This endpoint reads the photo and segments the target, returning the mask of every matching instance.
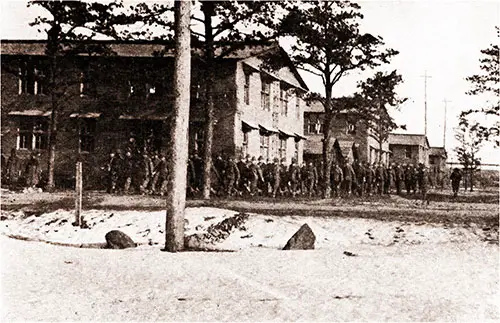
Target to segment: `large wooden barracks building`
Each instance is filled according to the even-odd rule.
[[[86,186],[98,187],[105,173],[103,169],[112,150],[125,148],[132,143],[154,151],[168,154],[168,128],[173,99],[172,93],[173,55],[162,42],[103,42],[113,55],[80,55],[71,57],[70,63],[65,66],[65,74],[68,79],[61,108],[56,157],[56,184],[73,177],[75,161],[83,157]],[[285,53],[276,43],[242,48],[219,62],[216,69],[215,98],[214,156],[220,154],[233,155],[237,157],[249,155],[266,159],[283,158],[290,164],[292,157],[302,162],[304,137],[303,132],[303,95],[308,88]],[[1,130],[2,156],[7,158],[14,147],[22,159],[26,159],[33,151],[41,153],[41,166],[46,167],[49,123],[51,114],[51,98],[47,94],[45,81],[47,60],[44,41],[3,41],[1,48],[1,111],[2,123]],[[204,80],[201,72],[202,60],[193,57],[192,66],[189,141],[190,154],[202,154],[202,149],[205,117],[204,110]],[[271,73],[263,68],[261,56],[273,50],[283,59],[283,67]]]

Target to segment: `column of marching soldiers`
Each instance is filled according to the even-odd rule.
[[[299,165],[294,157],[289,165],[285,159],[266,160],[262,157],[254,157],[247,155],[238,159],[231,156],[218,156],[214,158],[211,174],[211,193],[216,196],[239,197],[265,196],[272,197],[321,197],[324,190],[325,175],[322,162],[310,162]],[[400,165],[396,163],[385,166],[381,163],[367,163],[356,160],[350,164],[346,159],[332,162],[329,182],[334,197],[362,196],[379,195],[395,193],[399,195],[404,189],[407,194],[426,194],[429,181],[429,174],[423,164],[415,166],[411,164]],[[107,193],[166,195],[167,191],[167,183],[169,172],[166,155],[144,151],[142,153],[124,152],[118,149],[110,154],[106,167],[108,175]],[[203,160],[195,154],[190,156],[187,165],[187,194],[194,197],[201,195],[202,187]]]

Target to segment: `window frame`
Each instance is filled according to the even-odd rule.
[[[94,118],[80,118],[79,123],[79,152],[87,153],[91,153],[95,151],[95,147],[97,130],[97,120]]]
[[[405,148],[405,158],[412,158],[412,147],[410,145],[406,145]]]
[[[19,125],[17,129],[16,146],[17,150],[35,151],[40,150],[48,150],[48,141],[49,123],[46,117],[30,116],[20,116]],[[23,141],[22,138],[27,138]]]
[[[261,156],[265,159],[269,159],[270,139],[270,134],[260,133],[260,156]]]
[[[261,106],[262,110],[267,111],[271,111],[271,86],[272,82],[263,78],[261,80]]]
[[[251,104],[250,103],[250,80],[251,74],[249,73],[244,73],[244,79],[245,77],[244,84],[244,103],[247,105]]]

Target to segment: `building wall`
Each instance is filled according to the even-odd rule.
[[[287,88],[288,99],[286,115],[282,113],[280,95],[281,79],[289,84],[299,85],[289,68],[284,68],[275,73],[275,77],[270,76],[260,70],[261,61],[254,56],[243,61],[239,61],[236,68],[237,100],[237,112],[235,118],[235,143],[238,152],[241,156],[244,134],[242,127],[242,120],[256,126],[262,125],[269,129],[282,130],[290,134],[301,134],[303,130],[303,110],[304,102],[300,95],[301,91],[296,91],[292,85]],[[280,157],[279,147],[281,138],[286,141],[286,162],[290,163],[295,154],[296,137],[281,136],[277,133],[269,134],[269,156],[261,156],[271,160],[276,157]],[[248,147],[247,154],[257,158],[261,155],[261,136],[262,132],[258,129],[252,129],[248,134]],[[264,109],[261,100],[262,81],[270,82],[270,91],[269,95],[270,109]],[[303,147],[303,140],[298,140],[298,162],[302,163]],[[247,74],[249,78],[248,95],[248,104],[245,100],[245,78]],[[298,110],[296,104],[299,100]]]
[[[390,144],[390,149],[392,153],[391,162],[395,163],[404,164],[410,164],[417,165],[420,163],[428,164],[427,150],[422,147],[423,146],[417,145],[402,145]],[[411,158],[406,157],[406,147],[410,147],[411,151]]]

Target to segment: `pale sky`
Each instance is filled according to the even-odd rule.
[[[485,100],[468,96],[464,93],[471,87],[464,78],[479,72],[480,50],[488,47],[490,43],[499,42],[494,27],[500,24],[500,1],[446,1],[442,0],[426,1],[383,1],[375,0],[358,2],[365,17],[361,23],[363,31],[382,36],[388,46],[401,52],[383,70],[397,69],[405,81],[399,89],[400,96],[410,98],[403,106],[401,112],[397,112],[393,115],[398,123],[407,125],[408,133],[424,133],[424,77],[425,70],[431,78],[427,79],[428,137],[431,146],[443,146],[444,106],[444,99],[448,100],[446,147],[452,160],[455,159],[452,150],[456,144],[453,128],[458,125],[458,116],[461,111],[481,104]],[[1,5],[0,39],[29,39],[44,38],[36,30],[28,25],[39,13],[35,8],[26,8],[26,1],[8,1],[2,0]],[[348,95],[354,91],[357,82],[371,75],[373,71],[360,75],[352,75],[334,88],[335,96]],[[498,151],[487,144],[480,153],[483,163],[499,163]],[[323,92],[321,81],[314,77],[302,74],[311,91]]]

